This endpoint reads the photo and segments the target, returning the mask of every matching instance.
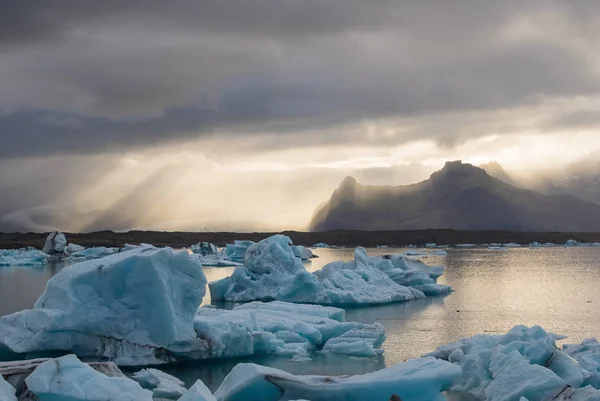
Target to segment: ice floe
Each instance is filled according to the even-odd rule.
[[[186,392],[186,389],[183,382],[177,378],[159,370],[152,368],[147,368],[136,373],[130,378],[139,383],[142,388],[152,391],[153,398],[159,398],[177,400]]]
[[[212,308],[200,308],[194,320],[194,327],[199,336],[211,344],[211,358],[228,358],[269,353],[287,356],[309,357],[317,350],[330,351],[349,355],[376,356],[382,353],[381,347],[385,339],[385,331],[379,323],[367,324],[352,322],[344,322],[344,309],[303,304],[292,304],[274,301],[269,303],[254,302],[238,306],[231,310],[224,310]],[[344,344],[348,347],[345,353],[341,345],[336,348],[335,344]]]
[[[278,300],[292,302],[328,305],[364,305],[406,301],[426,297],[419,288],[413,288],[412,285],[425,289],[429,294],[449,293],[449,287],[436,284],[436,280],[444,269],[439,268],[429,268],[418,260],[411,264],[398,256],[397,267],[391,261],[369,257],[364,248],[356,248],[354,261],[346,262],[339,261],[327,264],[320,270],[313,273],[307,272],[300,260],[295,256],[290,239],[282,235],[275,235],[250,246],[246,252],[244,266],[237,267],[231,276],[209,283],[212,301],[223,301],[244,302],[258,300],[265,301]],[[400,283],[410,282],[409,286]]]
[[[49,255],[41,251],[31,247],[26,248],[16,249],[0,249],[0,267],[5,266],[41,266],[47,263]]]
[[[0,401],[17,401],[16,393],[16,389],[10,384],[0,375]]]
[[[40,401],[56,401],[60,400],[77,401],[152,401],[152,392],[144,389],[136,382],[126,377],[110,377],[94,370],[88,365],[82,362],[74,355],[68,355],[63,357],[49,360],[41,364],[26,380],[27,388],[39,397]]]
[[[342,377],[324,376],[297,376],[277,369],[253,364],[239,364],[229,374],[214,395],[219,401],[268,401],[304,399],[314,401],[342,400],[347,401],[384,401],[400,399],[404,401],[436,401],[444,399],[442,392],[450,387],[460,376],[460,368],[449,363],[431,358],[422,358],[403,363],[375,372],[357,376]]]
[[[451,390],[468,392],[481,399],[492,401],[520,401],[522,396],[529,401],[564,400],[600,400],[600,392],[593,387],[598,387],[597,377],[600,355],[592,339],[580,345],[565,346],[564,352],[556,347],[555,341],[562,337],[545,332],[541,327],[516,326],[505,335],[480,335],[443,346],[428,355],[449,361],[461,367],[463,376]]]

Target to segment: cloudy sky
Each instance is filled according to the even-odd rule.
[[[0,7],[0,230],[44,230],[55,228],[72,231],[139,228],[197,230],[300,229],[306,227],[313,212],[347,174],[371,184],[404,184],[422,180],[448,160],[460,159],[478,164],[494,160],[515,171],[557,168],[588,157],[600,148],[600,44],[600,8],[597,1],[351,0],[174,0],[168,1],[6,0]]]

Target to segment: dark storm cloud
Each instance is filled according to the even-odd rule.
[[[431,116],[450,113],[469,113],[531,105],[545,98],[595,95],[600,92],[600,83],[592,60],[599,12],[592,2],[532,1],[528,2],[410,1],[315,0],[311,1],[174,1],[168,2],[126,1],[8,1],[0,5],[0,158],[67,153],[103,153],[196,138],[207,134],[248,136],[260,131],[283,134],[269,146],[287,147],[297,142],[299,134],[305,144],[369,142],[360,134],[311,135],[312,131],[376,119],[404,119],[417,126]],[[425,136],[446,144],[475,134],[456,125],[443,130],[406,130],[389,139],[397,144]],[[527,29],[540,30],[544,35],[528,35]],[[514,28],[515,23],[525,25],[525,34]]]

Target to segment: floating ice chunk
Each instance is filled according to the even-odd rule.
[[[425,248],[436,248],[439,246],[435,243],[427,243],[425,246]]]
[[[403,363],[375,372],[363,375],[346,377],[308,376],[296,376],[280,370],[253,364],[238,364],[225,379],[215,394],[216,399],[223,401],[273,401],[285,399],[307,399],[313,401],[327,401],[331,400],[358,401],[370,400],[375,401],[389,401],[394,395],[405,401],[431,401],[444,399],[440,392],[448,389],[460,375],[460,368],[449,363],[431,358],[422,358]]]
[[[43,252],[51,255],[58,254],[62,254],[67,246],[67,242],[66,238],[64,234],[56,231],[50,233],[46,239],[45,244],[42,250]]]
[[[327,244],[322,242],[318,242],[320,243],[313,244],[312,247],[313,248],[330,248],[330,245]]]
[[[575,240],[570,239],[565,243],[565,247],[578,247],[583,245],[583,244]]]
[[[446,294],[451,292],[451,287],[446,285],[437,284],[437,280],[443,273],[445,269],[441,266],[429,266],[419,260],[398,254],[376,257],[371,258],[375,264],[377,268],[383,272],[395,282],[401,285],[414,288],[422,292],[426,295],[437,295]]]
[[[522,245],[517,243],[512,242],[510,243],[506,243],[502,245],[503,247],[508,248],[518,248],[522,247]]]
[[[196,383],[177,401],[217,401],[216,399],[210,391],[206,386],[201,380],[197,380]]]
[[[447,256],[447,252],[443,250],[439,249],[437,249],[432,251],[429,253],[435,256]]]
[[[115,247],[93,247],[91,248],[84,248],[83,250],[75,252],[69,254],[69,258],[75,260],[88,260],[99,259],[111,255],[118,253],[122,250]],[[125,248],[124,251],[132,250],[138,247],[129,246],[131,248]]]
[[[253,241],[235,240],[233,244],[226,244],[225,252],[228,259],[237,262],[243,262],[245,259],[245,254],[248,248],[254,243]]]
[[[456,244],[455,247],[462,248],[474,248],[478,246],[474,244],[463,243],[465,244]]]
[[[32,247],[6,250],[4,249],[0,250],[0,266],[41,266],[47,263],[49,255]]]
[[[201,242],[199,243],[191,246],[190,248],[193,253],[202,255],[203,256],[214,255],[219,253],[218,249],[214,244],[207,242]]]
[[[63,357],[49,360],[41,364],[26,380],[27,388],[37,395],[41,401],[55,401],[59,400],[78,401],[152,401],[152,392],[142,389],[138,383],[126,377],[109,377],[92,369],[89,365],[83,363],[74,355],[68,355]]]
[[[531,401],[562,400],[565,393],[583,397],[574,399],[591,400],[600,395],[591,393],[587,390],[578,392],[566,391],[571,387],[578,387],[590,384],[591,376],[584,365],[567,355],[568,351],[563,352],[555,348],[555,340],[560,337],[546,332],[538,326],[530,328],[523,326],[516,326],[505,335],[500,336],[480,335],[441,347],[430,355],[461,365],[462,377],[451,390],[469,392],[481,399],[493,400],[519,400],[522,396]],[[586,346],[566,346],[575,354]],[[592,398],[586,398],[590,393]]]
[[[307,314],[313,316],[320,316],[340,322],[345,322],[345,313],[344,309],[333,307],[305,304],[298,304],[276,301],[272,302],[252,302],[240,305],[235,308],[235,310],[246,310],[250,309],[267,311],[270,310],[280,312],[296,314]]]
[[[176,400],[180,398],[186,391],[184,384],[182,381],[157,369],[149,368],[135,373],[131,378],[140,384],[142,388],[153,391],[153,398],[162,398]]]
[[[292,246],[292,250],[294,254],[297,258],[299,258],[304,261],[306,261],[316,257],[310,249],[300,245],[296,246]]]
[[[376,266],[379,259],[369,258],[364,248],[355,248],[355,260],[350,262],[331,262],[315,273],[308,273],[299,259],[294,255],[289,237],[281,235],[275,235],[250,246],[245,253],[245,266],[236,268],[231,276],[208,284],[212,300],[220,301],[246,302],[255,300],[268,301],[273,300],[330,305],[349,305],[380,304],[405,301],[426,297],[420,289],[407,287],[396,282]],[[433,293],[448,291],[448,287],[436,286],[431,288],[435,282],[428,274],[438,271],[431,268],[419,284],[427,291]]]
[[[4,379],[1,374],[0,377],[0,401],[17,401],[16,393],[16,389],[10,384],[4,380]]]
[[[65,252],[68,256],[69,255],[76,253],[81,252],[85,250],[85,247],[76,244],[70,243],[69,243],[65,249],[64,253]]]
[[[431,253],[423,251],[417,250],[407,250],[404,254],[404,255],[409,256],[426,256],[430,254]]]
[[[207,343],[197,338],[193,325],[194,316],[205,292],[206,279],[200,265],[185,251],[176,252],[169,248],[139,248],[109,256],[102,259],[83,262],[66,267],[48,282],[45,290],[36,303],[33,310],[23,311],[0,318],[0,354],[5,350],[20,353],[51,351],[72,351],[82,357],[107,357],[122,365],[143,365],[177,360],[182,352],[208,347]]]
[[[380,349],[385,339],[385,331],[380,324],[366,324],[343,321],[343,310],[335,308],[301,304],[289,304],[281,302],[265,303],[253,302],[253,303],[239,306],[230,311],[211,308],[200,308],[195,319],[195,329],[199,336],[207,340],[211,345],[211,354],[207,357],[218,358],[227,358],[269,353],[291,356],[296,355],[306,357],[314,351],[335,343],[337,338],[346,343],[365,341],[371,348],[371,353],[381,353]],[[329,319],[328,315],[340,320]]]
[[[243,266],[243,263],[235,262],[226,258],[224,254],[219,253],[215,254],[206,256],[202,256],[198,254],[193,254],[202,265],[202,266],[213,267],[228,267]]]
[[[361,357],[374,357],[383,353],[381,347],[385,339],[385,332],[383,326],[375,322],[373,326],[350,330],[341,335],[328,340],[323,347],[323,351],[328,351],[335,353]]]

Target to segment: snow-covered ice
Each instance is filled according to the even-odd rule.
[[[15,394],[16,393],[16,389],[10,384],[0,375],[0,401],[17,401],[17,398]]]
[[[37,395],[41,401],[152,401],[152,392],[144,389],[136,382],[126,377],[110,377],[96,371],[88,365],[82,362],[74,355],[68,355],[63,357],[49,360],[41,364],[26,380],[28,389]]]
[[[333,350],[332,346],[337,343],[354,344],[365,343],[369,350],[362,352],[374,356],[381,354],[381,347],[385,339],[385,331],[379,323],[367,324],[352,322],[345,322],[343,309],[304,304],[295,304],[275,301],[270,303],[254,302],[238,306],[231,310],[223,310],[212,308],[199,308],[194,324],[197,335],[206,340],[212,345],[210,358],[227,358],[269,353],[280,355],[307,357],[317,350]],[[341,351],[337,353],[355,354]]]
[[[41,251],[31,247],[26,248],[16,249],[0,249],[0,267],[5,266],[41,266],[47,263],[49,255]]]
[[[0,354],[7,351],[20,354],[45,351],[72,351],[82,357],[107,357],[122,365],[141,365],[177,360],[178,355],[197,348],[203,349],[207,347],[207,343],[197,338],[193,325],[194,314],[205,293],[206,279],[200,265],[185,251],[175,251],[169,248],[139,247],[100,259],[87,261],[72,265],[63,269],[47,283],[46,289],[35,304],[33,309],[19,312],[0,318]]]
[[[559,350],[554,342],[562,337],[545,332],[541,327],[516,326],[505,335],[480,335],[443,346],[428,355],[452,362],[462,367],[462,376],[452,390],[468,392],[481,399],[492,401],[519,400],[523,397],[530,401],[563,400],[600,400],[600,391],[586,385],[598,386],[593,369],[600,365],[593,361],[599,354],[588,359],[584,355],[594,347],[589,347],[592,341],[576,346],[566,346],[564,351]],[[585,364],[591,360],[591,364]]]
[[[440,393],[449,388],[460,376],[460,368],[447,362],[429,358],[422,358],[403,363],[375,372],[357,376],[342,377],[324,376],[296,376],[281,370],[253,364],[238,364],[225,379],[214,395],[219,401],[270,401],[304,399],[314,401],[342,400],[347,401],[387,401],[391,399],[400,399],[404,401],[439,401],[446,398]]]
[[[397,267],[391,262],[369,257],[364,248],[355,248],[355,261],[345,262],[340,261],[327,264],[320,270],[310,274],[294,254],[290,239],[282,235],[275,235],[250,246],[246,252],[244,266],[236,268],[231,276],[208,284],[212,300],[242,302],[257,300],[265,301],[276,300],[327,305],[350,305],[381,304],[411,300],[426,297],[419,288],[425,289],[428,293],[437,294],[448,292],[449,287],[436,284],[435,280],[444,269],[430,268],[424,270],[426,265],[416,260],[413,265],[407,266],[407,262],[399,263]],[[413,282],[408,287],[395,281],[400,278]]]
[[[56,231],[54,231],[47,236],[44,247],[42,249],[43,252],[51,255],[58,254],[63,254],[65,249],[67,245],[67,241],[64,234]]]
[[[152,391],[153,395],[153,398],[161,398],[174,400],[178,400],[186,391],[186,389],[183,382],[175,377],[168,374],[157,369],[152,368],[148,368],[135,373],[131,378],[140,384],[142,388]]]

